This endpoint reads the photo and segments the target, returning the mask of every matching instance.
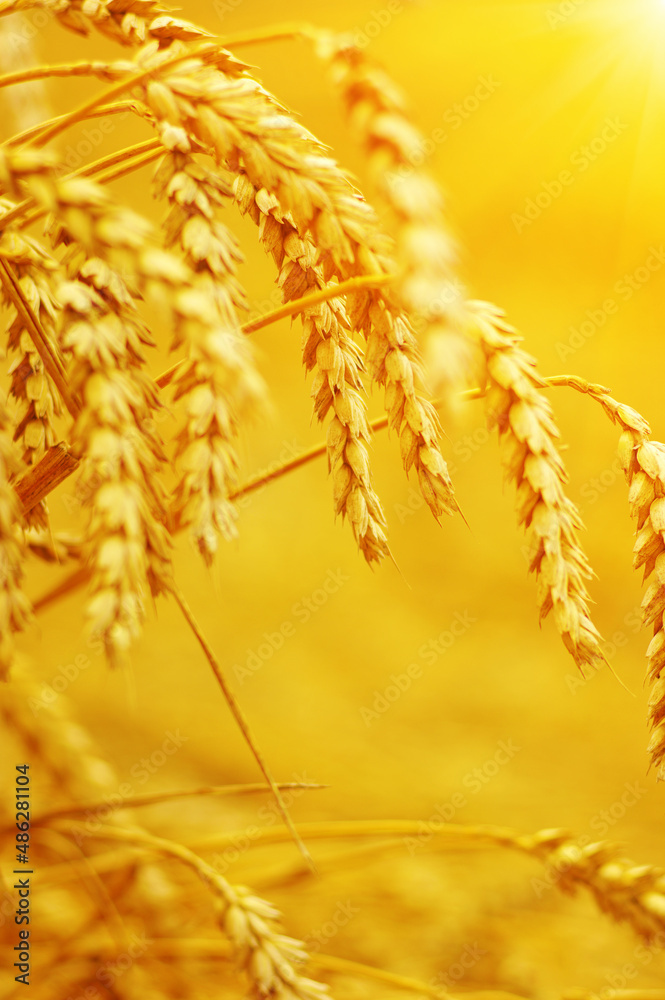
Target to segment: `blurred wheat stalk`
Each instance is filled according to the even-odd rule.
[[[63,806],[36,821],[36,834],[80,844],[80,814],[113,783],[85,734],[63,715],[29,713],[30,685],[15,666],[14,638],[33,613],[21,589],[26,555],[79,562],[79,567],[45,602],[86,581],[89,632],[103,642],[110,664],[122,663],[141,627],[148,595],[173,597],[196,635],[305,859],[310,860],[221,668],[173,576],[171,536],[187,529],[207,564],[237,529],[233,500],[263,480],[241,481],[236,442],[247,420],[260,419],[268,388],[256,368],[247,334],[285,315],[301,317],[302,350],[317,419],[328,426],[325,444],[270,475],[271,479],[325,452],[332,477],[334,511],[348,522],[368,565],[390,557],[383,508],[374,488],[368,448],[372,433],[387,424],[397,432],[404,471],[413,471],[434,518],[460,512],[439,444],[440,418],[425,391],[421,344],[429,360],[427,380],[446,399],[462,391],[485,399],[490,426],[497,426],[506,476],[516,487],[518,521],[528,530],[541,618],[550,614],[581,671],[604,666],[600,637],[589,615],[586,581],[593,575],[579,540],[582,519],[567,495],[553,412],[543,390],[562,384],[591,395],[621,429],[620,452],[638,531],[634,559],[650,581],[643,616],[655,633],[649,648],[651,757],[662,775],[665,752],[665,637],[665,447],[652,441],[646,421],[603,389],[570,376],[544,378],[499,309],[462,299],[442,193],[416,162],[421,141],[400,92],[351,40],[302,26],[218,42],[150,0],[3,0],[0,15],[39,10],[83,36],[96,29],[134,51],[122,59],[17,69],[0,77],[0,87],[62,75],[93,76],[110,84],[71,113],[27,127],[0,146],[0,278],[4,303],[11,310],[7,347],[12,356],[10,398],[0,411],[0,670],[8,685],[2,712],[19,745],[42,763]],[[214,957],[237,960],[258,996],[321,998],[327,989],[300,970],[308,957],[300,943],[279,933],[277,910],[244,887],[233,886],[196,852],[109,815],[90,839],[124,844],[110,865],[137,871],[130,890],[149,927],[155,955],[161,941],[181,973],[157,988],[138,961],[114,986],[117,997],[182,995],[190,963],[208,954],[193,942],[179,941],[162,903],[177,911],[186,889],[144,854],[174,858],[199,877],[213,897],[215,915],[231,952],[208,949]],[[386,208],[392,231],[384,234],[373,210],[321,145],[256,80],[232,52],[251,39],[275,40],[296,33],[308,37],[330,69],[364,149],[376,196]],[[659,869],[622,862],[611,845],[576,846],[570,835],[552,830],[530,837],[492,829],[450,827],[446,839],[520,849],[561,872],[561,889],[588,888],[602,908],[649,940],[665,928],[665,880]],[[54,923],[49,961],[63,991],[86,987],[100,962],[128,948],[127,928],[96,867],[107,853],[74,852],[84,889],[69,889],[73,934],[63,938]],[[122,112],[134,114],[155,137],[72,171],[47,144],[77,123]],[[238,244],[220,214],[234,207],[256,223],[260,243],[273,259],[284,306],[256,322],[246,323]],[[106,194],[106,183],[156,159],[153,193],[167,212],[159,232]],[[77,468],[85,512],[77,540],[50,533],[46,497]],[[157,303],[183,358],[154,382],[147,374],[146,357],[156,341],[141,315],[143,299]],[[428,994],[433,988],[320,955],[313,964],[331,975],[344,969]],[[394,836],[405,830],[397,823],[380,828],[309,830],[309,836]],[[166,390],[181,423],[174,441],[162,441],[158,416]],[[384,390],[386,418],[369,426],[364,395],[374,382]],[[163,476],[174,465],[178,484],[170,497]],[[47,225],[41,239],[27,230],[44,217]]]

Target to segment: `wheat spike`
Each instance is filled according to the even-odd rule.
[[[117,827],[106,827],[92,835],[97,838],[106,839],[149,848],[153,852],[175,858],[195,872],[214,897],[216,915],[220,926],[233,945],[236,957],[250,979],[253,993],[257,998],[276,997],[286,1000],[325,1000],[329,995],[327,986],[302,975],[296,968],[309,958],[302,942],[280,933],[276,926],[282,915],[272,904],[253,894],[249,888],[231,884],[211,865],[186,846],[137,830],[129,830]],[[78,825],[68,824],[64,827],[75,834]]]
[[[572,893],[582,886],[590,891],[599,907],[616,921],[629,923],[637,934],[648,942],[659,938],[665,929],[665,874],[662,869],[647,865],[638,866],[621,856],[621,849],[616,845],[605,842],[592,843],[582,847],[577,845],[573,837],[564,830],[544,830],[532,836],[516,838],[516,846],[541,859],[552,871],[559,889]]]
[[[300,314],[303,326],[303,362],[307,371],[316,371],[311,393],[317,418],[322,423],[332,409],[333,416],[328,428],[328,465],[333,474],[335,513],[349,519],[358,546],[369,564],[382,559],[389,551],[384,530],[386,521],[379,498],[374,491],[366,444],[370,439],[362,384],[363,357],[352,337],[342,298],[333,298],[326,302],[303,308]],[[245,174],[238,174],[235,183],[235,196],[242,214],[248,214],[259,227],[259,237],[266,251],[271,254],[278,269],[278,284],[285,302],[302,297],[311,289],[333,287],[325,281],[312,240],[307,235],[300,237],[291,219],[281,211],[277,199],[264,189],[257,191]]]
[[[421,335],[427,359],[428,380],[436,392],[449,392],[467,383],[478,362],[472,342],[466,337],[463,320],[462,285],[456,274],[457,247],[446,217],[443,195],[439,186],[423,167],[424,137],[413,122],[405,97],[383,69],[371,61],[366,52],[351,37],[316,32],[316,50],[330,65],[333,81],[341,91],[351,125],[359,137],[366,155],[367,168],[379,195],[391,212],[400,276],[396,291],[402,304]]]
[[[606,662],[600,646],[601,638],[589,616],[585,581],[593,574],[577,538],[582,525],[578,510],[565,494],[566,473],[556,445],[558,433],[549,403],[540,391],[546,384],[537,373],[534,360],[521,349],[516,331],[506,323],[503,312],[484,302],[470,302],[469,307],[470,329],[477,337],[485,355],[488,381],[486,401],[490,425],[498,427],[502,460],[508,481],[516,484],[518,522],[530,531],[530,569],[538,578],[537,594],[541,620],[551,612],[564,643],[581,670],[587,666],[599,668]]]
[[[651,686],[649,705],[649,719],[652,730],[648,751],[660,779],[665,781],[665,677],[663,673],[665,662],[665,444],[651,440],[650,425],[636,410],[614,399],[605,387],[578,380],[561,378],[561,382],[576,383],[574,387],[592,396],[602,407],[611,420],[620,427],[619,456],[629,488],[630,513],[636,525],[636,537],[633,562],[634,568],[643,570],[644,581],[649,583],[642,602],[643,625],[653,628],[653,635],[647,651],[648,665],[648,680]]]
[[[19,355],[10,370],[12,376],[11,395],[19,402],[20,416],[15,435],[23,446],[23,460],[29,465],[34,464],[57,439],[55,419],[62,411],[59,395],[44,367],[21,315],[17,312],[9,328],[9,348]],[[58,278],[58,264],[33,240],[15,232],[4,234],[0,244],[0,254],[14,265],[23,293],[51,342],[57,344],[58,303],[53,292]]]
[[[209,300],[215,303],[220,327],[228,331],[229,357],[233,351],[241,360],[244,349],[241,340],[238,311],[245,308],[246,298],[237,278],[237,265],[242,259],[236,240],[215,215],[224,198],[229,198],[231,190],[223,174],[214,174],[197,162],[189,152],[175,150],[165,157],[154,179],[158,196],[167,198],[171,206],[165,225],[166,246],[178,248],[193,270],[205,279]],[[210,424],[208,476],[219,479],[222,491],[227,496],[237,488],[237,462],[234,451],[226,445],[235,429],[236,416],[231,408],[224,409],[217,403],[217,418]],[[192,514],[192,522],[204,525],[208,514],[195,511],[198,493],[196,477],[206,472],[196,466],[197,454],[187,457],[187,439],[181,439],[180,449],[185,455],[190,481],[178,486],[175,506],[176,516]],[[190,392],[200,399],[205,379],[212,380],[212,369],[204,370],[205,358],[201,359],[189,374],[182,372],[177,381],[176,399]],[[223,500],[209,513],[210,520],[225,538],[234,537],[236,512],[228,500]],[[215,549],[214,537],[204,527],[197,537],[200,549],[208,561]],[[214,382],[210,381],[211,398],[215,392],[221,397]]]
[[[92,566],[91,598],[86,609],[91,633],[102,637],[110,663],[121,662],[142,624],[146,589],[154,596],[169,590],[171,573],[164,493],[158,478],[159,466],[165,457],[151,416],[158,403],[155,388],[141,370],[144,344],[152,343],[134,311],[134,302],[118,276],[97,258],[91,258],[78,270],[78,280],[64,283],[58,293],[64,312],[63,346],[72,358],[71,370],[72,388],[85,403],[73,427],[73,447],[84,459],[78,487],[90,510],[85,546]]]
[[[160,301],[172,321],[175,347],[185,342],[191,354],[176,384],[176,398],[185,397],[185,424],[177,438],[183,472],[178,497],[178,517],[189,527],[207,559],[215,553],[218,512],[226,510],[229,495],[225,469],[235,464],[234,439],[238,418],[251,412],[263,397],[263,384],[254,370],[246,342],[227,325],[220,325],[218,311],[204,276],[199,279],[187,262],[153,246],[151,230],[142,219],[114,205],[105,193],[87,178],[59,179],[53,171],[54,159],[35,150],[19,151],[7,148],[0,158],[0,180],[13,192],[39,180],[38,198],[55,210],[58,222],[72,240],[116,269],[133,274],[141,291]]]
[[[309,232],[317,251],[317,261],[325,280],[386,273],[392,269],[372,212],[310,134],[290,119],[263,88],[249,77],[233,78],[195,56],[188,62],[165,68],[159,79],[145,84],[145,101],[158,120],[160,133],[172,143],[180,129],[191,141],[213,149],[220,163],[237,171],[241,165],[256,190],[266,189],[290,218],[300,238]],[[385,405],[393,427],[398,431],[405,470],[415,468],[423,495],[435,517],[457,511],[448,471],[437,445],[438,417],[419,390],[421,369],[416,340],[405,313],[394,306],[384,288],[357,290],[347,298],[351,328],[361,330],[368,342],[368,360],[371,377],[386,389]],[[159,54],[146,50],[142,56],[143,61],[159,67]]]

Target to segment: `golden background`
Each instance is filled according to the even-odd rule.
[[[241,506],[238,543],[227,545],[209,573],[185,540],[178,543],[177,573],[192,607],[224,665],[277,778],[326,782],[328,789],[303,793],[291,805],[294,820],[436,817],[457,792],[466,799],[452,821],[510,826],[525,832],[554,826],[626,843],[626,854],[640,863],[663,864],[663,789],[647,771],[645,656],[648,637],[636,628],[642,586],[631,569],[632,527],[616,455],[617,432],[594,403],[566,389],[554,389],[551,397],[565,444],[570,496],[579,506],[588,530],[584,542],[598,578],[590,583],[596,623],[607,641],[608,659],[632,695],[606,669],[584,685],[549,620],[539,631],[535,595],[515,521],[512,488],[503,487],[496,440],[484,431],[482,404],[470,402],[446,417],[444,450],[470,530],[458,518],[437,526],[402,473],[397,444],[383,430],[372,444],[376,485],[389,517],[389,541],[397,563],[369,572],[346,526],[335,524],[324,459],[271,483]],[[373,36],[369,50],[405,89],[415,119],[426,137],[442,129],[430,165],[447,192],[449,217],[461,243],[461,273],[473,296],[493,300],[505,309],[545,374],[573,373],[611,387],[615,396],[640,410],[662,440],[662,308],[665,271],[660,266],[628,296],[620,282],[664,247],[665,6],[652,2],[502,3],[464,2],[376,3],[244,3],[186,3],[182,15],[223,36],[299,20]],[[536,997],[553,997],[574,986],[602,992],[629,962],[638,974],[624,985],[663,986],[662,960],[641,961],[630,929],[615,926],[584,896],[566,900],[555,887],[537,895],[531,880],[543,877],[537,863],[496,850],[454,856],[436,851],[434,839],[411,854],[405,846],[264,892],[283,909],[288,933],[310,939],[348,900],[358,911],[321,950],[428,980],[447,971],[469,945],[484,952],[454,990],[497,987]],[[91,662],[64,694],[123,780],[143,792],[261,779],[212,677],[177,608],[161,601],[134,650],[131,673],[111,672],[83,639],[80,592],[46,607],[22,645],[31,672],[47,685],[82,652]],[[320,441],[299,356],[300,326],[285,320],[254,335],[261,367],[272,389],[272,416],[247,434],[242,447],[246,476]],[[359,153],[327,74],[305,42],[283,41],[238,48],[266,86],[355,173],[370,198]],[[191,842],[256,823],[261,799],[196,800],[142,810],[147,827]],[[254,313],[276,305],[272,264],[258,247],[253,227],[229,211],[225,219],[241,239],[247,262],[241,274]],[[52,61],[117,56],[120,50],[96,36],[85,41],[49,25],[34,37],[35,57]],[[293,845],[244,852],[226,875],[262,889],[253,872],[296,857]],[[143,785],[131,770],[175,729],[188,741]],[[58,79],[45,87],[52,114],[77,104],[92,84]],[[365,713],[411,662],[422,666],[422,674],[385,712]],[[150,166],[113,186],[119,198],[146,212]],[[453,645],[429,664],[418,650],[448,629],[458,614],[469,624]],[[478,791],[467,776],[493,759],[500,741],[520,749]],[[361,978],[335,981],[335,996],[407,995]],[[49,499],[55,528],[75,526],[70,480]],[[124,123],[95,148],[94,157],[147,136],[141,126]],[[36,598],[67,571],[32,564],[28,592]],[[264,638],[290,622],[294,632],[273,652]],[[529,199],[545,204],[528,224],[521,220]],[[620,808],[628,784],[637,789],[636,804]],[[260,669],[242,672],[251,652],[261,659]],[[554,197],[561,170],[573,177]],[[619,303],[614,315],[601,314],[608,298]],[[304,622],[303,600],[320,602]],[[369,402],[373,416],[383,409],[377,393]],[[154,375],[165,366],[166,352],[152,363]],[[310,843],[315,858],[331,847]],[[319,590],[336,578],[334,594]],[[165,349],[169,331],[157,331]]]

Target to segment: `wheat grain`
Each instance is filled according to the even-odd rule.
[[[23,447],[23,460],[29,465],[33,465],[58,438],[54,419],[61,414],[61,403],[56,389],[47,373],[21,313],[17,310],[9,329],[9,348],[19,355],[10,370],[12,377],[10,393],[19,403],[19,418],[15,432]],[[58,304],[53,290],[60,277],[58,263],[33,239],[14,232],[4,233],[0,243],[0,253],[4,259],[12,264],[24,295],[45,334],[53,344],[58,344]]]
[[[134,311],[131,297],[117,275],[97,258],[91,258],[78,270],[78,280],[63,284],[58,292],[64,312],[63,346],[70,353],[72,386],[85,404],[73,427],[74,450],[84,456],[79,485],[91,512],[85,542],[92,568],[92,587],[87,613],[91,633],[102,638],[110,663],[122,661],[143,620],[146,587],[155,597],[169,589],[171,574],[169,544],[166,529],[166,500],[157,473],[165,457],[151,417],[157,402],[155,389],[139,368],[144,362],[142,346],[150,342]]]
[[[591,892],[599,907],[616,921],[629,923],[637,934],[649,942],[660,937],[665,929],[665,871],[646,865],[639,866],[622,858],[618,846],[603,842],[593,843],[580,848],[566,831],[547,830],[530,837],[519,838],[515,845],[546,862],[559,888],[571,893],[583,886]]]
[[[582,671],[587,666],[599,669],[606,661],[600,646],[600,636],[589,616],[585,581],[593,574],[577,538],[582,525],[579,513],[564,491],[566,475],[556,444],[558,433],[549,404],[540,391],[546,385],[536,371],[534,360],[521,349],[516,331],[506,323],[503,312],[486,303],[472,301],[469,305],[471,330],[477,336],[485,356],[489,384],[486,396],[489,424],[498,428],[502,460],[508,480],[516,483],[518,523],[530,531],[530,569],[538,578],[537,595],[541,621],[551,612],[565,645]]]
[[[172,17],[166,7],[151,0],[5,0],[0,6],[0,16],[37,9],[42,9],[52,14],[63,27],[81,34],[86,34],[93,28],[122,44],[131,45],[143,44],[149,36],[155,37],[167,43],[175,39],[187,40],[210,36],[208,32],[189,23]]]

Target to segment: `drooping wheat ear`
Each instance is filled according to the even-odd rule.
[[[153,230],[138,216],[113,204],[102,188],[85,178],[61,179],[52,171],[52,159],[40,151],[5,148],[0,155],[0,183],[13,190],[31,190],[37,202],[54,213],[58,224],[66,231],[68,238],[122,273],[132,274],[140,292],[159,301],[170,320],[174,333],[174,348],[185,342],[190,356],[176,383],[176,396],[185,400],[185,425],[177,437],[182,472],[176,507],[178,521],[189,528],[207,559],[212,558],[217,546],[216,531],[227,508],[228,487],[224,471],[236,463],[228,455],[234,451],[234,438],[239,420],[257,409],[263,398],[264,387],[254,368],[247,343],[227,325],[221,326],[216,303],[211,297],[207,280],[193,271],[186,261],[156,247]]]
[[[278,104],[254,79],[232,77],[196,56],[176,67],[166,67],[157,80],[138,83],[165,139],[176,129],[183,129],[191,142],[213,150],[219,163],[237,173],[243,169],[256,190],[266,189],[290,218],[301,239],[308,232],[317,250],[317,261],[326,280],[390,273],[392,264],[384,254],[385,241],[378,230],[374,214],[315,139],[283,112]],[[448,471],[437,445],[438,417],[418,389],[421,370],[415,336],[404,313],[394,306],[386,289],[359,289],[347,297],[351,329],[362,331],[368,342],[369,366],[373,379],[386,388],[386,406],[392,425],[400,434],[405,469],[415,468],[424,497],[436,517],[457,511]],[[157,74],[161,57],[148,52],[145,57]]]
[[[190,152],[187,137],[171,135],[177,147],[165,157],[155,176],[155,186],[158,197],[166,198],[171,206],[164,228],[166,246],[177,247],[192,268],[207,285],[209,299],[216,304],[218,324],[228,331],[229,345],[233,344],[238,352],[242,351],[238,310],[246,308],[246,297],[237,277],[237,265],[243,258],[235,238],[216,216],[217,210],[231,194],[231,188],[223,172],[213,173],[196,160]],[[218,406],[216,419],[212,421],[209,433],[211,455],[215,465],[209,461],[208,475],[218,477],[226,496],[237,488],[237,462],[234,450],[227,447],[227,441],[233,431],[235,418],[232,411],[226,413]],[[211,519],[223,536],[229,539],[235,535],[235,510],[229,500],[224,500],[211,513]],[[196,504],[196,490],[185,495],[186,486],[181,484],[176,491],[176,507]],[[199,542],[201,550],[208,560],[214,551],[214,539],[203,540],[204,535]],[[196,454],[192,454],[187,473],[194,484],[197,473]],[[198,366],[198,394],[204,382],[201,361]],[[178,150],[177,145],[183,145],[187,151]],[[214,380],[211,386],[211,396],[215,390]]]
[[[153,597],[169,590],[171,580],[170,541],[166,529],[166,500],[158,475],[165,456],[151,414],[159,406],[155,387],[143,371],[143,346],[152,342],[135,312],[133,300],[118,275],[98,258],[90,258],[78,271],[78,280],[64,283],[58,293],[64,312],[63,347],[71,358],[70,372],[73,391],[85,402],[73,427],[72,445],[83,460],[78,487],[89,510],[84,546],[92,572],[91,596],[86,609],[91,634],[101,636],[110,662],[122,662],[145,617],[144,604],[148,587]]]
[[[0,398],[0,681],[6,680],[15,658],[14,632],[22,630],[30,619],[31,611],[30,605],[21,588],[25,550],[25,541],[18,498],[12,486],[12,480],[23,467],[12,440],[12,426],[4,403]]]
[[[317,418],[322,423],[331,410],[333,414],[328,430],[327,448],[329,471],[333,473],[335,513],[349,520],[358,546],[369,564],[382,559],[389,551],[384,530],[386,522],[379,498],[374,491],[366,443],[370,440],[362,382],[363,362],[362,353],[353,339],[342,298],[336,298],[304,309],[299,314],[303,324],[303,362],[307,371],[316,371],[311,393]],[[242,213],[248,214],[259,227],[259,237],[264,248],[273,258],[278,270],[277,282],[285,302],[300,298],[309,291],[329,286],[317,261],[316,249],[309,235],[300,236],[289,216],[282,213],[276,198],[264,189],[256,190],[246,175],[242,173],[235,178],[235,196]]]
[[[653,731],[648,750],[660,780],[665,780],[665,631],[664,626],[665,604],[665,444],[650,440],[651,430],[646,420],[634,409],[615,400],[604,387],[574,379],[574,387],[592,396],[602,407],[611,420],[620,427],[619,456],[629,487],[630,512],[637,529],[633,563],[635,569],[643,568],[644,580],[649,582],[642,604],[643,621],[646,627],[653,626],[653,637],[648,648],[648,680],[652,687],[649,702],[649,720]]]
[[[168,8],[152,0],[4,0],[0,5],[0,16],[38,8],[49,12],[64,27],[81,34],[88,34],[93,28],[125,45],[141,45],[149,38],[155,38],[167,44],[176,39],[186,40],[210,37],[209,33],[185,21],[172,17]]]
[[[442,190],[423,166],[427,142],[412,120],[405,97],[385,71],[369,59],[366,52],[349,37],[317,31],[316,48],[320,56],[329,62],[334,82],[341,91],[350,121],[363,146],[368,170],[378,193],[391,212],[396,243],[396,256],[401,272],[397,289],[399,297],[420,334],[427,357],[428,380],[437,392],[458,388],[472,380],[479,361],[474,346],[466,335],[463,320],[462,284],[456,274],[457,248],[445,211]]]
[[[558,830],[545,830],[531,836],[523,836],[516,839],[516,846],[545,862],[558,887],[572,894],[582,886],[590,891],[600,909],[617,921],[629,923],[640,936],[649,942],[665,932],[665,871],[646,864],[639,866],[621,857],[621,847],[604,841],[579,847],[569,832]]]
[[[617,921],[629,923],[640,936],[650,940],[665,932],[665,870],[652,865],[636,865],[622,856],[623,846],[605,840],[579,847],[576,837],[568,830],[550,829],[525,834],[509,828],[486,825],[465,825],[454,823],[442,823],[430,826],[431,846],[434,850],[457,852],[466,847],[509,849],[533,857],[546,867],[546,881],[534,877],[532,884],[537,893],[551,886],[568,893],[581,888],[590,891],[600,909]],[[310,842],[317,840],[369,840],[364,849],[379,855],[422,837],[423,825],[420,820],[317,821],[299,824],[300,833]],[[202,852],[222,849],[236,841],[237,833],[230,832],[206,837],[195,844],[195,849]],[[289,833],[283,827],[262,828],[253,845],[259,847],[288,841]],[[276,872],[272,884],[288,884],[297,871],[298,877],[311,877],[312,873],[300,866],[299,870],[290,862],[282,869],[283,881]],[[341,854],[327,856],[336,869],[345,857]]]
[[[537,596],[541,621],[551,612],[565,645],[582,671],[586,665],[597,669],[606,662],[600,646],[601,638],[589,616],[586,581],[593,575],[577,536],[583,525],[576,507],[565,494],[566,473],[556,445],[559,436],[550,405],[540,390],[545,384],[536,371],[535,361],[519,347],[521,339],[505,320],[503,312],[488,303],[471,301],[468,305],[470,330],[476,336],[485,355],[488,385],[486,399],[489,424],[498,428],[502,460],[508,480],[516,483],[518,523],[530,532],[530,569],[538,578]]]
[[[216,869],[193,851],[184,845],[137,830],[106,827],[90,835],[102,840],[118,841],[150,850],[167,857],[175,858],[194,871],[213,894],[219,924],[232,943],[238,960],[250,979],[254,995],[259,998],[274,997],[286,1000],[326,1000],[329,996],[327,986],[307,978],[298,972],[297,966],[307,961],[308,956],[302,942],[280,933],[276,926],[282,915],[272,904],[254,895],[248,887],[231,885]],[[56,826],[67,828],[74,834],[78,825],[58,820]]]
[[[15,316],[9,327],[9,348],[18,355],[10,370],[12,378],[10,394],[18,401],[19,415],[15,436],[22,443],[24,463],[33,465],[58,438],[54,420],[62,411],[59,395],[45,369],[22,313],[14,307]],[[14,231],[5,233],[0,240],[0,256],[12,264],[24,297],[45,334],[55,346],[58,342],[57,324],[59,308],[53,290],[61,277],[59,264],[37,241],[20,233]],[[6,304],[13,304],[8,298],[3,284],[3,293]]]

